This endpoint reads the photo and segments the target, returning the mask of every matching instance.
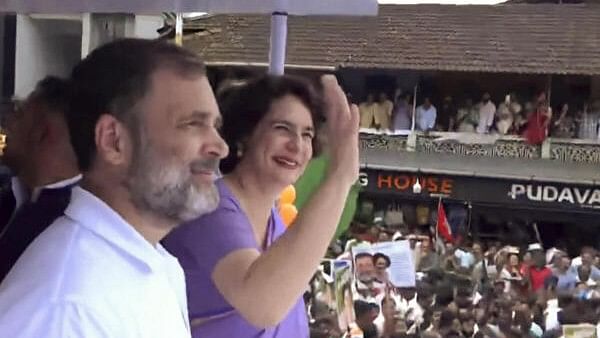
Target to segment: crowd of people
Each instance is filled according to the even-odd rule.
[[[411,130],[413,121],[413,108],[415,112],[415,130],[424,131],[464,132],[483,134],[494,133],[502,135],[521,135],[537,144],[548,136],[563,138],[598,139],[600,122],[600,102],[594,102],[578,110],[566,103],[552,109],[548,103],[545,93],[540,93],[528,102],[523,102],[514,94],[507,95],[502,102],[493,102],[490,93],[484,93],[479,101],[468,98],[460,104],[450,96],[445,96],[437,108],[432,102],[433,98],[425,95],[420,99],[421,104],[413,107],[412,94],[404,95],[399,89],[392,101],[383,92],[377,97],[372,94],[367,95],[366,100],[359,105],[361,116],[361,127],[383,130]]]
[[[359,176],[359,122],[371,124],[347,98],[334,76],[323,76],[320,94],[305,78],[266,75],[227,87],[214,95],[201,60],[191,52],[162,40],[124,39],[101,46],[77,64],[68,78],[45,77],[24,101],[11,101],[2,122],[8,138],[2,161],[10,170],[10,180],[0,188],[0,337],[30,338],[87,337],[202,338],[377,337],[423,336],[428,337],[554,337],[565,324],[598,322],[600,259],[594,250],[587,247],[571,262],[561,245],[544,252],[539,243],[529,247],[513,243],[482,243],[470,241],[467,234],[443,245],[433,245],[431,233],[401,228],[354,226],[341,242],[330,245],[348,197]],[[404,240],[414,269],[414,287],[391,287],[387,282],[392,263],[386,254],[363,255],[356,281],[361,286],[349,288],[352,320],[346,328],[335,322],[336,313],[314,293],[302,294],[329,245],[328,257],[352,260],[354,244]],[[326,174],[292,225],[287,229],[275,206],[281,190],[297,181],[311,159],[323,151],[329,159]],[[379,127],[386,127],[398,106],[381,96],[382,108],[371,111]],[[419,124],[429,130],[438,123],[434,106],[428,100],[419,109]],[[486,133],[494,120],[489,99],[482,108]]]
[[[312,337],[382,337],[386,338],[417,337],[563,337],[563,328],[569,325],[582,325],[594,330],[600,319],[600,254],[592,247],[582,247],[577,257],[572,257],[564,246],[558,244],[550,248],[543,248],[540,243],[529,244],[516,242],[484,241],[473,240],[467,235],[441,246],[435,237],[421,231],[354,224],[347,237],[346,252],[358,242],[371,242],[398,240],[409,240],[418,279],[413,287],[398,288],[388,285],[383,288],[377,278],[373,279],[371,292],[367,294],[353,292],[355,322],[360,331],[340,328],[333,310],[328,308],[316,290],[306,296],[311,302]],[[329,257],[347,257],[341,241],[330,248]],[[381,268],[377,258],[373,257],[370,268],[375,276]],[[361,261],[361,270],[365,270],[365,262]]]

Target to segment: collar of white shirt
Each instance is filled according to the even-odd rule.
[[[71,201],[64,214],[76,222],[120,249],[124,252],[144,265],[152,271],[157,271],[164,270],[164,259],[175,259],[159,243],[155,246],[149,242],[131,225],[103,201],[88,191],[80,187],[73,187]]]

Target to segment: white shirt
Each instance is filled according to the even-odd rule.
[[[482,134],[486,133],[489,129],[489,127],[493,124],[496,111],[495,105],[489,100],[486,104],[482,104],[479,110],[479,123],[477,127],[477,133]]]
[[[545,316],[545,329],[548,331],[556,328],[560,326],[558,319],[558,314],[562,309],[558,305],[558,299],[551,299],[547,301],[547,307],[544,312]]]
[[[429,130],[434,129],[437,116],[437,112],[436,108],[432,105],[428,108],[426,108],[422,105],[416,108],[416,114],[417,124],[418,130],[425,131]]]
[[[80,187],[74,187],[72,193],[72,198],[64,216],[59,218],[30,245],[0,286],[0,337],[23,338],[56,338],[75,337],[98,338],[171,338],[190,337],[186,303],[184,274],[176,259],[160,245],[154,246],[147,241],[136,230],[100,199]]]

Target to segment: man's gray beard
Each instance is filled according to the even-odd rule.
[[[173,166],[168,160],[160,159],[148,146],[141,146],[145,148],[138,152],[134,158],[127,182],[132,201],[137,208],[149,211],[161,217],[167,218],[179,223],[190,221],[215,210],[219,202],[219,193],[214,183],[205,184],[200,187],[194,184],[190,165],[184,166]]]

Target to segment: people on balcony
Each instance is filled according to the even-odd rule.
[[[476,131],[480,134],[485,134],[489,132],[491,127],[494,122],[496,112],[496,108],[495,104],[491,101],[491,97],[489,93],[485,92],[483,96],[480,104],[479,111],[479,122]]]
[[[561,108],[560,113],[557,115],[552,124],[551,135],[552,137],[561,138],[573,138],[575,135],[575,128],[576,130],[575,122],[573,118],[569,113],[569,105],[566,103],[564,103]]]
[[[475,132],[475,129],[479,122],[479,112],[477,108],[473,104],[473,100],[469,98],[465,100],[465,105],[459,109],[458,109],[455,123],[457,127],[456,131],[461,132]]]
[[[523,135],[526,139],[528,143],[535,145],[543,143],[547,136],[551,117],[551,110],[548,105],[545,92],[538,95],[536,104],[537,108],[533,113],[529,115],[526,129]]]
[[[391,125],[392,114],[394,103],[388,99],[387,94],[383,92],[379,94],[379,100],[376,104],[375,113],[374,115],[375,125],[377,129],[385,130],[389,130]]]
[[[375,112],[377,108],[377,104],[374,99],[374,95],[371,93],[367,95],[366,101],[359,105],[360,117],[360,128],[370,128],[374,126]]]
[[[600,101],[584,104],[570,101],[555,107],[557,114],[552,118],[552,110],[545,93],[538,95],[529,101],[519,101],[516,93],[511,91],[504,101],[496,107],[489,92],[485,92],[480,101],[476,105],[470,97],[464,95],[460,106],[453,96],[447,95],[435,97],[428,95],[423,96],[422,104],[416,108],[413,128],[413,109],[412,96],[401,89],[396,89],[393,100],[388,99],[387,95],[382,92],[377,95],[370,93],[359,107],[361,115],[361,128],[368,128],[380,131],[408,131],[412,130],[426,132],[431,131],[488,134],[523,137],[531,144],[541,144],[548,137],[563,139],[575,138],[587,140],[600,140]],[[435,102],[439,102],[439,112]]]
[[[497,132],[502,135],[507,135],[510,131],[513,125],[514,117],[509,106],[511,104],[505,101],[499,104],[497,111],[497,119],[495,124]]]
[[[454,127],[457,110],[455,105],[451,96],[447,95],[444,99],[437,121],[436,130],[441,131],[449,131],[454,130]]]
[[[412,103],[411,95],[409,94],[402,97],[400,92],[396,97],[393,112],[393,119],[392,126],[393,130],[410,130],[412,125],[411,112],[412,114],[412,108],[411,101]]]
[[[600,101],[596,101],[591,105],[585,104],[583,110],[580,115],[578,119],[578,138],[583,139],[598,139],[598,129],[600,121]]]
[[[416,117],[418,130],[423,131],[428,131],[432,130],[435,126],[436,121],[437,117],[437,110],[435,106],[433,106],[429,97],[425,97],[422,105],[419,106],[416,110]]]

